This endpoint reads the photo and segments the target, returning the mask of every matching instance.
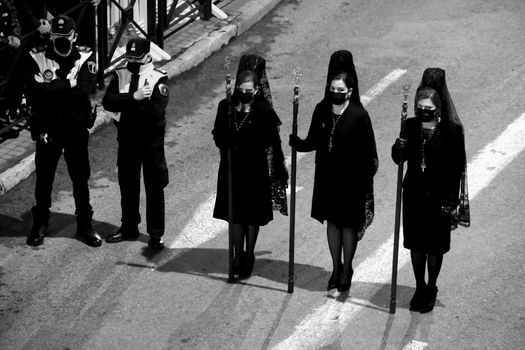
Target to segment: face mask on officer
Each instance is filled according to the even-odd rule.
[[[151,54],[149,53],[142,57],[144,58],[138,59],[129,58],[126,67],[130,72],[134,74],[138,74],[140,71],[141,66],[150,62],[151,62],[152,58]]]
[[[73,32],[69,36],[61,35],[52,35],[51,37],[53,44],[54,51],[59,55],[65,57],[69,56],[73,48],[73,44],[77,39],[77,34]]]

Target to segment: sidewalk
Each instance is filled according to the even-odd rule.
[[[222,45],[227,45],[231,39],[242,34],[259,21],[275,7],[282,0],[232,0],[217,4],[229,17],[225,20],[220,20],[214,17],[210,21],[196,20],[168,39],[164,44],[164,50],[171,55],[173,59],[160,66],[167,71],[170,79],[198,65],[213,53],[221,49]],[[31,140],[29,131],[23,129],[18,138],[5,141],[0,146],[0,196],[4,194],[19,183],[30,176],[35,171],[34,158],[35,143]],[[94,127],[89,131],[93,132],[101,126],[109,123],[110,116],[100,107]],[[96,95],[92,100],[92,104],[99,104],[105,91],[98,91]]]

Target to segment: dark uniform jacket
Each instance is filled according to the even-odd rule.
[[[96,84],[96,67],[94,53],[88,47],[74,47],[70,55],[65,58],[56,54],[51,46],[45,50],[33,49],[30,54],[27,70],[26,82],[30,99],[34,110],[34,116],[31,122],[31,129],[33,136],[37,133],[58,133],[89,128],[90,124],[91,105],[90,96]],[[77,78],[77,85],[72,89],[69,79],[70,75]]]
[[[153,86],[153,91],[151,97],[140,101],[135,100],[133,96],[133,92],[129,92],[132,75],[130,71],[126,68],[117,69],[108,87],[102,102],[105,109],[112,112],[120,113],[120,119],[117,123],[119,142],[131,141],[132,142],[150,141],[160,137],[164,137],[166,121],[165,116],[165,110],[169,101],[168,78],[165,72],[154,67],[152,63],[141,66],[138,88],[140,88],[147,84]]]

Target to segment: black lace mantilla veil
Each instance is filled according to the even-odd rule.
[[[362,106],[358,84],[358,79],[351,52],[344,50],[340,50],[333,53],[330,59],[327,76],[327,81],[325,89],[325,99],[328,95],[331,81],[331,77],[341,72],[345,72],[351,75],[354,81],[352,88],[352,93],[350,99],[352,103]],[[371,224],[374,218],[374,202],[373,177],[372,177],[366,194],[365,211],[365,222],[358,230],[359,235],[362,236],[364,232]],[[378,160],[377,157],[374,161],[374,168],[372,174],[374,176],[378,168]]]
[[[282,149],[280,136],[266,149],[269,173],[271,182],[272,200],[272,204],[273,210],[278,211],[283,215],[288,215],[287,198],[286,191],[287,187],[288,173],[285,165],[284,156]],[[258,83],[261,96],[256,96],[256,98],[263,98],[273,108],[271,93],[270,88],[265,69],[266,65],[266,61],[263,57],[253,54],[243,54],[240,59],[237,72],[237,78],[241,72],[248,70],[254,72],[257,76],[259,81]],[[275,114],[276,119],[277,131],[282,123]]]
[[[445,71],[440,68],[427,68],[424,72],[419,87],[432,87],[440,96],[442,104],[441,120],[447,123],[459,126],[464,140],[464,130],[447,87],[445,75]],[[465,166],[461,176],[459,193],[459,205],[452,214],[451,229],[454,230],[460,225],[466,227],[470,227],[470,211],[468,191],[467,170],[467,163],[465,147],[463,144],[462,150],[457,150],[462,153]]]

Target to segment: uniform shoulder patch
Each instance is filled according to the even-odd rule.
[[[43,52],[45,51],[45,47],[43,46],[37,46],[39,47],[34,47],[31,51],[34,53],[38,53]]]
[[[158,85],[158,88],[161,95],[167,97],[169,94],[169,89],[167,85],[163,83],[162,83]]]
[[[97,69],[96,64],[94,61],[88,61],[87,64],[88,71],[92,74],[96,74],[97,73]]]
[[[91,48],[87,46],[77,46],[78,51],[88,53],[86,52],[91,52]]]
[[[155,68],[155,70],[165,75],[167,75],[167,71],[161,68]]]

